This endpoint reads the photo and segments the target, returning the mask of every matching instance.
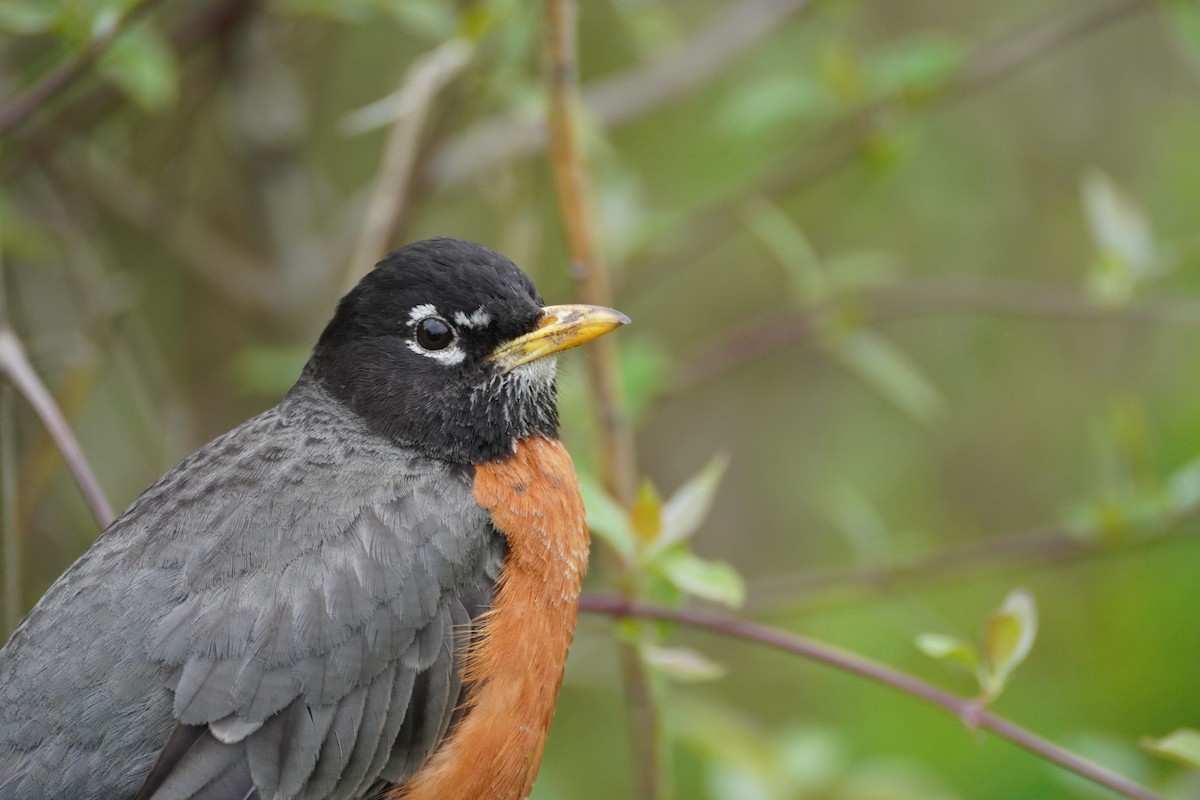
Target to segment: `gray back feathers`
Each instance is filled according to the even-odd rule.
[[[314,386],[302,382],[282,404],[200,449],[148,489],[53,586],[0,653],[0,800],[37,800],[53,796],[101,800],[353,798],[411,775],[443,737],[461,694],[458,660],[473,617],[488,605],[504,554],[504,543],[472,498],[473,470],[423,458],[378,438]]]

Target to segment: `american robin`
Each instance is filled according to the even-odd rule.
[[[556,437],[555,355],[629,322],[621,313],[599,306],[544,306],[531,280],[508,259],[480,245],[437,238],[395,250],[342,299],[298,381],[280,404],[201,448],[153,484],[48,591],[0,652],[0,800],[321,800],[345,798],[513,800],[529,795],[540,760],[575,623],[589,540],[572,461]]]

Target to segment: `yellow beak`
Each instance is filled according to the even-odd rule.
[[[586,305],[559,305],[543,307],[543,315],[537,329],[500,345],[487,357],[505,373],[531,361],[586,343],[631,321],[624,314],[606,307]]]

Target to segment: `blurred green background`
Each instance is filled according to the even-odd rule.
[[[1018,585],[1038,599],[1039,638],[994,709],[1173,798],[1200,798],[1200,778],[1139,748],[1140,739],[1200,725],[1200,346],[1200,5],[1192,0],[966,0],[581,1],[579,71],[599,237],[630,327],[619,334],[642,474],[666,497],[721,453],[729,459],[710,513],[689,544],[697,555],[733,566],[745,584],[745,614],[864,653],[964,695],[978,691],[971,676],[920,653],[915,637],[933,631],[976,642],[987,615]],[[532,274],[549,302],[569,301],[573,289],[542,136],[544,95],[541,3],[414,0],[84,0],[4,0],[0,7],[0,108],[116,26],[122,33],[72,84],[0,135],[1,312],[66,412],[110,499],[119,509],[190,450],[275,402],[290,384],[343,288],[387,247],[437,234],[474,239],[501,250]],[[897,693],[792,657],[690,631],[641,630],[692,663],[653,669],[664,729],[667,795],[684,798],[990,799],[1110,797],[1023,751]],[[9,393],[2,466],[17,482],[6,502],[5,632],[98,532],[35,416]],[[631,797],[630,755],[613,623],[583,619],[535,799]],[[562,359],[564,437],[586,474],[596,473],[582,350]],[[604,542],[595,545],[590,589],[611,592],[620,575]],[[378,183],[397,205],[373,233],[363,231]],[[399,88],[410,114],[393,127],[393,113]]]

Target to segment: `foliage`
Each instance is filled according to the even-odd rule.
[[[1034,4],[879,2],[681,4],[580,0],[579,57],[597,236],[630,325],[620,332],[623,401],[638,434],[637,497],[623,504],[606,491],[583,353],[561,359],[563,434],[579,465],[596,546],[589,587],[663,605],[727,608],[810,634],[950,687],[1058,742],[1105,742],[1085,752],[1172,797],[1194,796],[1200,667],[1194,656],[1200,501],[1200,352],[1194,343],[1200,318],[1199,153],[1200,10],[1192,0]],[[0,322],[17,330],[119,508],[185,453],[270,403],[289,385],[345,283],[369,264],[354,261],[373,197],[400,198],[382,240],[454,234],[491,244],[531,271],[547,301],[567,302],[574,288],[542,143],[545,91],[541,4],[420,0],[200,0],[5,0],[0,3],[0,117],[64,66],[79,72],[0,133]],[[663,725],[665,788],[679,797],[1093,797],[1033,755],[969,736],[925,707],[835,672],[661,623],[626,620],[610,629],[647,663]],[[21,404],[2,404],[18,436],[0,468],[16,478],[16,514],[3,514],[4,597],[26,609],[97,532],[38,423]],[[609,626],[582,624],[536,797],[628,797],[621,681]],[[454,39],[469,44],[454,65],[421,59]],[[971,685],[926,657],[967,668]]]

